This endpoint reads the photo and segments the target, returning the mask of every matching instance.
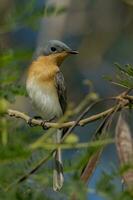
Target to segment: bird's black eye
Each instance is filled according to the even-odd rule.
[[[51,51],[54,52],[57,50],[55,47],[51,47]]]

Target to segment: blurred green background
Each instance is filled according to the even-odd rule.
[[[30,101],[25,94],[25,83],[27,67],[31,63],[32,57],[37,47],[42,44],[51,39],[55,39],[63,41],[70,46],[80,52],[78,56],[67,59],[62,66],[61,70],[64,74],[67,83],[68,97],[69,102],[72,102],[75,106],[82,100],[89,90],[88,86],[84,84],[84,80],[90,80],[93,84],[93,90],[97,92],[100,97],[105,97],[115,95],[121,91],[119,87],[111,84],[107,81],[103,79],[104,75],[112,74],[113,77],[116,72],[114,65],[115,61],[121,64],[133,64],[133,0],[63,0],[31,0],[27,1],[13,0],[1,0],[0,3],[0,68],[0,109],[2,113],[7,107],[17,109],[22,112],[26,112],[33,116],[36,112],[32,106]],[[2,115],[0,124],[1,138],[0,161],[0,186],[1,190],[0,195],[0,199],[69,199],[68,197],[71,192],[71,184],[76,188],[75,191],[81,190],[79,199],[103,200],[107,198],[92,191],[89,194],[80,182],[76,182],[76,178],[70,181],[71,174],[74,174],[72,160],[79,157],[85,150],[66,150],[64,153],[64,160],[67,158],[71,163],[65,161],[67,166],[72,165],[70,172],[66,170],[66,187],[63,192],[55,195],[50,187],[51,183],[52,169],[49,163],[45,169],[41,169],[39,174],[30,179],[16,191],[16,189],[10,193],[10,198],[3,193],[3,188],[13,183],[19,177],[26,172],[48,152],[39,150],[35,152],[28,152],[27,146],[40,136],[42,135],[42,128],[30,128],[20,120],[3,117]],[[90,182],[88,188],[96,188],[97,182],[104,172],[111,173],[112,169],[117,168],[118,161],[114,145],[108,145],[104,152],[99,165]],[[98,123],[94,123],[83,128],[76,128],[75,133],[79,136],[81,141],[86,141],[93,133]],[[116,195],[118,191],[116,199],[120,198],[119,193],[121,190],[120,178],[116,178],[114,181]],[[96,113],[108,107],[108,103],[105,103],[94,109]],[[36,192],[32,189],[36,187]],[[45,176],[48,172],[48,177]],[[109,185],[110,189],[113,186]]]

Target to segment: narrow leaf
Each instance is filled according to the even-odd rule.
[[[88,161],[87,165],[81,174],[81,180],[86,183],[87,183],[87,182],[90,178],[95,170],[98,162],[100,158],[100,156],[102,152],[103,148],[102,149],[98,151],[93,155],[92,156],[89,160],[89,163]]]
[[[122,117],[120,114],[116,127],[115,139],[116,145],[116,146],[120,162],[120,164],[123,168],[123,166],[128,166],[124,172],[123,175],[124,182],[127,184],[128,188],[129,188],[133,187],[133,142],[130,129],[127,123]]]

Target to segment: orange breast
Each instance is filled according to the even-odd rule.
[[[50,62],[45,58],[44,57],[40,57],[37,61],[34,61],[30,67],[28,73],[27,84],[27,90],[29,95],[32,100],[32,101],[37,108],[38,111],[41,112],[41,113],[45,119],[48,119],[57,116],[55,117],[60,117],[62,114],[62,112],[60,104],[58,98],[58,96],[55,85],[54,80],[55,75],[59,70],[58,66],[57,66]]]
[[[59,68],[55,63],[55,62],[48,58],[44,56],[42,56],[37,59],[37,60],[33,62],[29,68],[28,74],[28,78],[33,78],[33,77],[37,79],[42,82],[44,81],[48,81],[46,82],[53,80],[55,75],[59,70]]]

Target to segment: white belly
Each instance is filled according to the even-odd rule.
[[[36,83],[35,79],[31,81],[28,80],[27,83],[26,88],[27,86],[27,91],[33,103],[37,109],[37,110],[41,115],[44,119],[48,120],[54,117],[56,117],[58,118],[62,116],[62,112],[58,98],[56,91],[57,90],[53,87],[55,86],[51,87],[48,88],[47,86],[43,85],[43,87],[38,86]]]

